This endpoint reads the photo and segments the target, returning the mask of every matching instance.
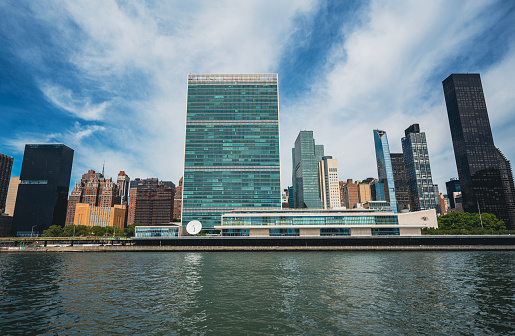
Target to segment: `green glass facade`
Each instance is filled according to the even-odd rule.
[[[203,225],[203,230],[208,232],[221,222],[221,215],[234,209],[243,208],[281,207],[278,101],[278,74],[255,74],[251,75],[188,75],[187,113],[186,128],[182,219],[184,225],[193,220],[199,220]]]
[[[395,225],[399,224],[397,215],[374,215],[352,216],[341,215],[327,216],[303,216],[299,215],[295,216],[265,215],[253,217],[233,216],[235,217],[224,216],[223,223],[224,226],[247,226],[278,225],[282,226],[287,225]]]

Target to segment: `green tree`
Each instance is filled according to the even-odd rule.
[[[487,213],[480,214],[470,213],[462,213],[454,212],[438,218],[438,229],[432,230],[424,230],[424,234],[488,234],[505,232],[506,228],[504,222],[498,219],[495,215]]]
[[[135,235],[135,227],[138,226],[142,226],[144,225],[138,222],[130,225],[125,228],[123,233],[125,237],[134,237]]]
[[[59,237],[63,236],[63,229],[61,226],[57,225],[52,225],[46,230],[44,230],[41,236],[44,237]]]
[[[85,236],[89,235],[89,230],[88,226],[82,225],[74,226],[76,225],[72,225],[68,226],[64,226],[64,236],[69,237],[75,236],[76,237]]]

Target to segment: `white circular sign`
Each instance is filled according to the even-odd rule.
[[[186,227],[186,230],[188,234],[195,235],[200,232],[202,228],[202,224],[200,221],[196,220],[193,220],[189,222]]]

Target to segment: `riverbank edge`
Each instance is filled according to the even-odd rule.
[[[440,246],[77,246],[55,247],[20,248],[0,249],[0,252],[8,253],[29,252],[232,252],[255,251],[490,251],[515,251],[515,245],[462,245],[446,246],[442,245]]]

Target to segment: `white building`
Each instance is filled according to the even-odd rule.
[[[319,193],[323,204],[323,209],[332,209],[341,208],[341,202],[339,184],[338,170],[338,166],[337,159],[334,159],[330,156],[324,156],[321,161],[318,162]]]

